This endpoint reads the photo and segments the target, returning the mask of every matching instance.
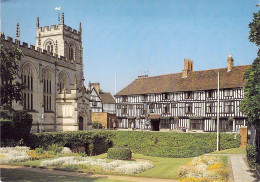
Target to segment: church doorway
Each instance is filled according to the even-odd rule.
[[[159,125],[160,127],[160,120],[159,119],[157,120],[153,120],[152,118],[151,123],[151,131],[159,131],[160,129]]]
[[[79,122],[78,127],[79,127],[79,131],[83,130],[83,117],[81,115],[79,118]]]

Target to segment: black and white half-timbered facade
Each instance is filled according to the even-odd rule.
[[[98,83],[89,83],[90,95],[90,106],[91,112],[105,112],[113,114],[115,114],[115,101],[112,95],[108,92],[104,92],[100,90],[100,84]]]
[[[162,130],[180,130],[214,132],[217,128],[217,87],[218,71],[220,75],[220,120],[219,125],[220,131],[226,132],[229,131],[238,131],[241,126],[247,125],[247,118],[239,109],[240,103],[244,96],[244,92],[242,88],[244,84],[243,74],[249,67],[249,65],[243,66],[233,66],[234,59],[229,54],[227,68],[198,71],[193,71],[193,61],[186,59],[184,61],[184,70],[180,73],[163,75],[150,77],[146,76],[139,77],[130,84],[115,95],[116,101],[116,114],[119,121],[119,128],[126,129],[132,127],[136,129],[157,131]]]

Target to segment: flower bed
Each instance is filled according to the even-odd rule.
[[[137,174],[145,171],[150,169],[154,167],[151,162],[131,162],[127,161],[117,160],[110,162],[106,162],[106,160],[102,159],[97,159],[88,157],[84,157],[72,156],[70,157],[62,157],[55,159],[49,160],[45,160],[41,162],[40,166],[55,166],[59,167],[80,168],[90,168],[101,169],[99,170],[104,171],[115,172],[125,174]]]
[[[22,147],[19,146],[15,147],[10,147],[0,148],[0,163],[9,163],[20,162],[30,160],[30,156],[28,155],[29,149],[29,147]]]
[[[194,158],[193,160],[180,168],[178,174],[181,177],[183,177],[182,182],[191,181],[204,181],[209,182],[219,180],[223,180],[227,179],[229,173],[229,169],[225,166],[219,157],[208,157],[204,156],[202,157]]]
[[[0,148],[0,163],[4,163],[6,164],[11,163],[22,162],[30,160],[37,160],[42,159],[55,157],[64,156],[78,155],[79,154],[72,153],[70,149],[66,147],[61,148],[59,153],[55,152],[56,151],[50,150],[46,151],[41,148],[37,148],[34,150],[30,150],[30,148],[28,147],[16,146],[18,147],[4,147]]]

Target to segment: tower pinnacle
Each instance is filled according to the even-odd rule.
[[[64,12],[62,12],[61,23],[63,26],[64,24]]]
[[[17,41],[19,41],[20,37],[20,32],[19,23],[17,23],[16,37]]]
[[[39,17],[37,17],[36,27],[39,28]]]

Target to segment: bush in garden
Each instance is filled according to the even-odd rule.
[[[92,128],[95,129],[102,129],[103,127],[101,123],[99,122],[93,122],[92,124]]]
[[[0,117],[1,135],[1,146],[15,146],[23,143],[23,141],[27,141],[29,137],[32,124],[32,116],[25,111],[19,110],[14,110],[11,108],[6,108],[0,107],[0,111],[1,119]]]
[[[108,150],[107,155],[108,159],[112,159],[125,160],[131,160],[132,156],[132,153],[130,149],[124,148],[111,148],[109,149]]]
[[[48,153],[52,155],[57,155],[59,152],[60,154],[63,149],[63,147],[59,147],[57,144],[53,144],[47,147],[47,149]]]
[[[129,148],[133,152],[143,154],[148,156],[181,158],[199,156],[216,150],[216,133],[185,133],[163,132],[151,132],[129,131],[79,131],[77,132],[60,132],[42,133],[32,134],[28,144],[31,148],[35,148],[41,146],[45,148],[54,143],[60,146],[68,146],[72,149],[76,149],[80,147],[85,147],[85,151],[89,156],[96,155],[107,152],[109,148],[113,147],[118,148]],[[220,136],[220,149],[236,148],[240,146],[241,138],[239,134],[221,133]]]
[[[246,149],[247,155],[247,159],[248,163],[251,168],[255,168],[256,167],[257,159],[258,161],[258,156],[257,147],[253,145],[249,144],[247,144]]]

